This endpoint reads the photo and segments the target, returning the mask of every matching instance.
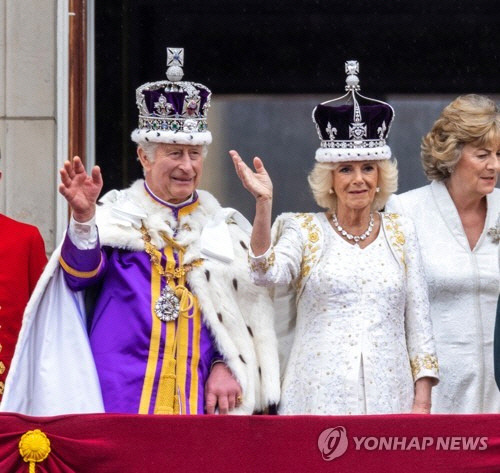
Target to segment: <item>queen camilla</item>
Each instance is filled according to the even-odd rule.
[[[277,288],[290,285],[295,289],[296,320],[295,313],[277,314],[279,325],[295,326],[290,352],[285,361],[279,412],[283,414],[314,414],[327,415],[430,412],[431,388],[438,380],[438,366],[431,327],[427,289],[418,245],[412,222],[398,215],[380,212],[388,198],[397,189],[397,167],[386,140],[394,115],[392,107],[386,103],[359,95],[358,62],[346,62],[346,95],[318,105],[312,114],[322,144],[316,153],[316,163],[308,179],[316,202],[327,211],[316,213],[290,213],[279,216],[271,229],[272,182],[260,158],[253,158],[254,172],[245,164],[236,151],[230,152],[238,175],[244,186],[256,199],[256,212],[249,253],[252,277],[257,284]]]

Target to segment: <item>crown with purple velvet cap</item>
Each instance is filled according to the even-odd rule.
[[[192,82],[182,81],[183,73],[184,52],[183,48],[173,48],[167,47],[167,80],[146,83],[136,89],[136,101],[139,112],[139,120],[138,127],[131,133],[131,138],[135,143],[148,142],[156,142],[174,144],[207,145],[211,143],[213,137],[207,127],[207,112],[210,105],[211,91],[202,84]]]
[[[317,105],[313,111],[312,118],[316,126],[321,143],[316,152],[315,159],[319,162],[338,162],[391,159],[391,151],[386,141],[395,114],[393,108],[387,103],[362,96],[359,92],[359,65],[357,61],[346,61],[345,70],[347,75],[346,82],[346,94],[338,98]]]

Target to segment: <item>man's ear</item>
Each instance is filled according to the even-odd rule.
[[[144,170],[147,171],[150,169],[151,163],[148,158],[144,150],[141,146],[138,146],[137,151],[137,155],[140,162]]]

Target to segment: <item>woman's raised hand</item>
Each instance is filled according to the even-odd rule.
[[[68,202],[73,212],[73,216],[76,221],[83,222],[90,220],[94,215],[97,200],[102,188],[103,182],[99,166],[94,166],[89,177],[80,158],[76,155],[72,161],[65,161],[64,166],[60,170],[61,183],[59,186],[59,191],[65,198]]]
[[[250,169],[242,160],[237,151],[231,150],[229,152],[234,164],[236,172],[241,181],[243,186],[255,197],[257,201],[272,201],[273,187],[272,182],[265,168],[261,159],[257,157],[253,158],[253,163],[255,170],[255,172]]]

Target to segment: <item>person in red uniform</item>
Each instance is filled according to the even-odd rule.
[[[47,261],[44,242],[37,227],[14,220],[0,213],[0,403],[4,389],[4,385],[13,355],[21,324],[24,310]],[[0,180],[3,175],[0,171]]]

